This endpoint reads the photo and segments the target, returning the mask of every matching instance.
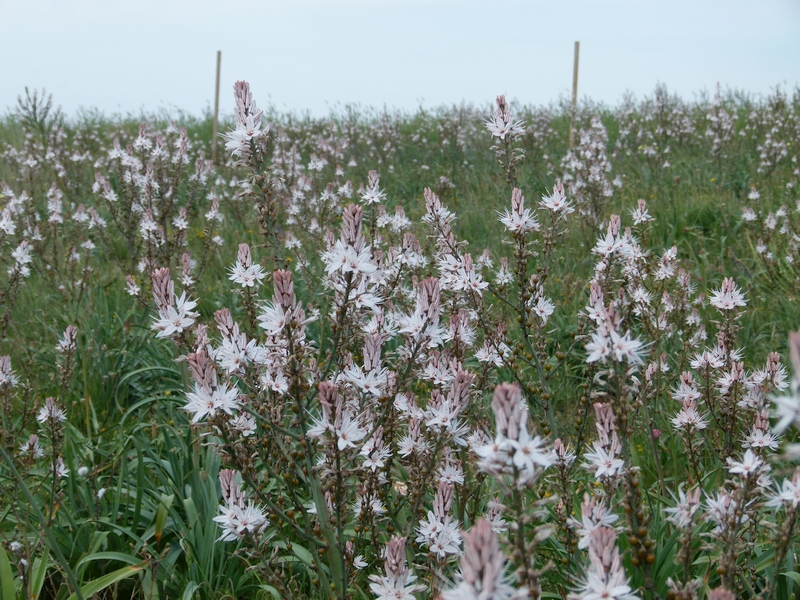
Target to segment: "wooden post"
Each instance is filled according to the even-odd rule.
[[[573,147],[574,131],[574,125],[577,107],[577,94],[578,78],[579,56],[580,42],[576,40],[574,47],[574,60],[573,81],[572,94],[571,113],[569,135],[569,141],[568,146],[570,150]]]
[[[220,81],[221,57],[221,51],[217,51],[216,72],[215,98],[214,109],[214,114],[212,140],[212,160],[216,165],[217,161],[217,148],[219,129],[219,103]]]

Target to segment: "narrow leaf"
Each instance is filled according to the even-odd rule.
[[[263,590],[269,592],[272,597],[276,600],[281,600],[280,594],[276,588],[267,584],[263,584],[258,587]]]
[[[49,550],[46,549],[42,557],[35,560],[34,564],[33,573],[30,590],[30,597],[34,599],[39,598],[44,583],[45,575],[50,564]]]
[[[14,581],[12,569],[6,552],[3,546],[0,544],[0,600],[16,600]]]
[[[162,494],[160,503],[157,512],[155,522],[155,537],[157,542],[160,542],[165,526],[169,508],[170,508],[174,499],[174,495],[169,495],[169,496]]]
[[[76,567],[76,569],[86,563],[97,560],[114,560],[124,562],[133,565],[140,563],[141,559],[135,556],[118,552],[98,552],[89,555],[80,560]]]
[[[92,581],[81,588],[81,592],[84,597],[90,597],[96,594],[117,582],[121,580],[136,574],[148,566],[149,560],[132,566],[127,566]],[[67,599],[70,600],[77,600],[77,595],[74,594]]]
[[[786,572],[782,573],[783,576],[788,578],[792,580],[799,588],[800,586],[800,573],[799,573],[795,571],[790,571],[792,572]]]
[[[200,586],[193,581],[191,581],[187,584],[182,596],[182,600],[192,600],[195,592]]]

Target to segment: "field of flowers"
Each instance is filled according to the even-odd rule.
[[[484,108],[461,106],[408,114],[344,107],[325,119],[260,110],[247,82],[237,82],[217,162],[211,160],[211,120],[182,115],[108,118],[89,112],[67,119],[44,93],[26,93],[0,126],[0,600],[44,598],[474,599],[549,598],[682,599],[795,598],[800,589],[800,390],[800,164],[800,89],[759,98],[718,91],[690,102],[659,88],[643,101],[627,97],[616,108],[584,102],[577,111],[574,148],[567,148],[570,108],[512,106],[502,95]]]

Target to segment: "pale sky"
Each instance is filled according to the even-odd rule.
[[[177,108],[196,114],[213,104],[216,50],[222,50],[221,111],[232,112],[231,86],[236,79],[248,79],[259,105],[323,115],[337,102],[410,109],[462,102],[487,105],[499,92],[525,103],[546,104],[570,93],[574,41],[581,41],[579,95],[615,104],[627,89],[641,97],[662,82],[688,99],[718,84],[765,95],[777,84],[791,89],[800,83],[800,0],[408,0],[45,0],[0,0],[0,114],[9,110],[25,87],[46,88],[69,115],[81,107],[95,107],[107,113]]]

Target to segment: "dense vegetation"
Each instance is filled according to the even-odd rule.
[[[0,598],[67,597],[217,598],[230,597],[478,598],[547,597],[683,598],[792,597],[800,586],[796,568],[800,490],[793,425],[800,419],[795,379],[782,363],[800,319],[799,91],[760,98],[720,93],[689,103],[660,88],[643,100],[627,98],[614,108],[583,102],[575,116],[575,145],[569,150],[570,107],[510,107],[501,96],[493,108],[458,106],[406,114],[348,107],[324,119],[258,110],[246,86],[236,85],[236,112],[212,162],[211,119],[179,115],[110,118],[90,111],[67,119],[44,94],[26,94],[0,124],[0,401]]]

